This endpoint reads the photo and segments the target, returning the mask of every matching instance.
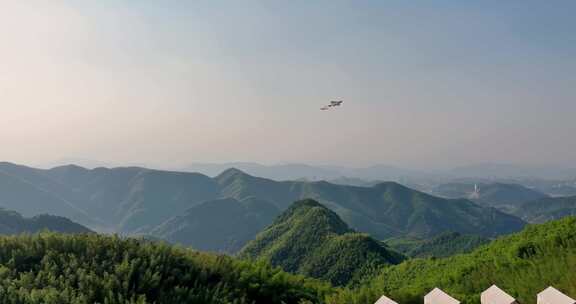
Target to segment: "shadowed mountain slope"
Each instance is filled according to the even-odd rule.
[[[0,208],[0,234],[4,235],[8,235],[24,233],[34,233],[45,230],[62,233],[90,233],[91,230],[66,218],[57,216],[47,215],[38,215],[31,218],[25,218],[17,212]]]
[[[152,235],[168,241],[190,246],[198,250],[211,251],[221,251],[229,253],[234,253],[251,240],[270,223],[280,212],[277,207],[269,202],[252,198],[248,198],[241,201],[229,198],[205,202],[189,209],[182,215],[174,217],[159,226],[151,232]]]

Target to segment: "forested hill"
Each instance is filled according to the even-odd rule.
[[[576,224],[576,217],[569,217],[562,220],[527,227],[524,231],[507,237],[503,237],[470,253],[441,259],[413,259],[396,266],[384,268],[379,276],[370,283],[357,290],[349,291],[339,295],[338,300],[331,303],[372,304],[383,294],[388,295],[400,303],[409,304],[421,303],[423,296],[435,287],[441,288],[466,304],[479,303],[479,294],[494,283],[508,292],[524,304],[535,304],[536,293],[552,285],[567,293],[570,297],[576,297]]]
[[[440,259],[414,259],[395,266],[382,266],[379,275],[357,289],[333,288],[326,283],[289,274],[260,262],[247,262],[224,256],[197,252],[156,242],[92,234],[68,235],[45,232],[37,235],[5,236],[0,238],[0,303],[15,304],[139,303],[244,304],[372,304],[384,293],[401,303],[410,304],[421,303],[423,295],[437,285],[466,304],[479,303],[478,294],[492,284],[496,284],[519,299],[522,304],[534,304],[535,294],[551,284],[572,297],[576,297],[576,220],[572,217],[541,225],[530,226],[521,233],[499,239],[468,254]]]
[[[47,215],[40,215],[30,218],[26,218],[16,212],[0,208],[0,235],[8,235],[24,233],[33,233],[46,230],[63,233],[89,233],[91,230],[66,218],[57,216]]]
[[[160,243],[91,234],[87,235],[57,235],[50,232],[32,236],[0,237],[0,304],[80,304],[105,303],[109,304],[146,303],[169,304],[181,303],[198,304],[238,304],[265,303],[275,304],[322,303],[325,294],[332,291],[327,284],[288,274],[263,264],[242,262],[229,257],[202,253],[174,247]]]
[[[386,248],[379,242],[365,235],[354,232],[335,213],[313,200],[303,200],[295,203],[287,210],[277,218],[275,222],[261,233],[240,252],[239,258],[263,259],[275,266],[279,266],[288,271],[326,280],[335,285],[345,285],[354,280],[358,281],[364,277],[369,276],[381,266],[400,263],[405,257]]]

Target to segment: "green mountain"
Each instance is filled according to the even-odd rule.
[[[535,304],[536,293],[552,285],[567,293],[569,296],[576,297],[576,216],[540,225],[528,226],[523,232],[503,237],[477,249],[471,253],[440,259],[413,259],[392,267],[383,268],[380,274],[369,283],[356,290],[345,291],[329,303],[372,304],[384,293],[399,302],[408,304],[421,303],[423,296],[429,291],[436,287],[440,288],[466,304],[479,302],[479,294],[494,283],[518,299],[520,303]]]
[[[546,198],[525,203],[516,211],[516,215],[531,223],[541,223],[562,218],[568,216],[572,216],[576,215],[576,195],[571,197]]]
[[[275,220],[273,224],[257,235],[256,239],[248,243],[239,253],[239,258],[262,259],[289,272],[301,274],[329,281],[335,285],[345,285],[354,279],[358,280],[374,271],[383,265],[396,264],[402,261],[403,257],[395,252],[391,252],[380,243],[365,235],[354,232],[332,211],[313,200],[303,200],[295,203]]]
[[[171,217],[178,215],[190,208],[205,201],[217,198],[220,192],[219,185],[209,177],[199,174],[153,170],[137,167],[115,168],[98,168],[91,170],[72,165],[58,167],[48,170],[38,169],[0,162],[0,200],[6,207],[28,215],[43,213],[62,215],[99,230],[129,233],[148,232]]]
[[[355,230],[367,233],[378,239],[385,239],[396,236],[431,237],[447,231],[452,231],[489,237],[521,230],[525,223],[517,217],[505,214],[493,208],[483,207],[465,199],[443,199],[414,190],[393,182],[381,183],[371,187],[361,187],[336,185],[325,182],[277,182],[248,175],[240,171],[232,169],[225,172],[216,178],[223,190],[223,195],[240,199],[252,196],[274,202],[282,211],[294,201],[308,198],[315,199],[338,214],[341,218]]]
[[[125,232],[148,232],[169,218],[180,214],[191,207],[202,202],[216,198],[219,193],[219,187],[213,180],[206,176],[200,174],[153,170],[135,167],[107,169],[103,168],[88,170],[74,166],[66,166],[52,169],[46,172],[46,174],[73,189],[79,198],[76,203],[99,221],[104,222],[115,230]]]
[[[249,263],[218,255],[207,254],[169,246],[163,243],[99,235],[61,235],[48,233],[29,236],[0,237],[0,303],[45,304],[105,303],[114,304],[129,303],[140,304],[149,303],[234,304],[265,303],[278,304],[321,303],[326,293],[332,292],[327,284],[286,273],[261,263]]]
[[[455,232],[448,232],[429,239],[412,239],[398,238],[387,240],[386,243],[392,248],[410,257],[416,258],[435,257],[446,257],[458,254],[471,252],[478,247],[486,244],[490,242],[490,240],[483,237],[472,235],[465,235]]]
[[[0,235],[9,235],[25,233],[34,233],[45,230],[63,233],[91,233],[91,230],[66,218],[57,216],[45,215],[40,215],[29,218],[25,218],[19,213],[0,208]]]
[[[221,251],[229,253],[234,253],[241,249],[247,242],[251,240],[270,223],[280,212],[276,206],[269,202],[252,198],[248,198],[241,201],[233,199],[224,199],[209,201],[189,209],[182,215],[174,217],[151,231],[152,235],[171,242],[183,244],[199,250],[210,251]]]
[[[474,184],[458,183],[448,183],[437,187],[431,192],[437,195],[448,198],[468,198],[484,206],[494,207],[507,212],[511,212],[515,210],[521,205],[526,202],[548,197],[547,195],[535,190],[527,188],[521,185],[515,184],[496,183],[486,184],[478,184],[478,191],[476,194]]]

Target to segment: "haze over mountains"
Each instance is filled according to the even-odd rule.
[[[521,219],[489,207],[480,206],[467,199],[444,199],[414,190],[393,182],[379,183],[370,187],[361,187],[333,184],[326,182],[287,181],[281,182],[249,175],[237,169],[229,169],[212,179],[204,174],[155,170],[136,167],[87,169],[72,165],[43,170],[1,162],[0,171],[3,181],[0,186],[6,189],[0,192],[0,202],[9,208],[30,216],[36,212],[65,216],[99,231],[111,231],[133,234],[149,234],[204,250],[235,252],[295,201],[307,198],[316,199],[339,215],[349,226],[358,231],[367,233],[379,240],[397,236],[428,237],[447,231],[475,234],[491,237],[520,230],[526,224]]]
[[[377,165],[356,168],[352,167],[321,165],[311,165],[299,163],[289,163],[273,165],[266,165],[249,162],[233,162],[229,163],[195,163],[182,167],[182,171],[203,173],[209,176],[215,176],[230,168],[236,168],[252,175],[278,180],[293,180],[297,179],[326,180],[335,179],[343,177],[363,179],[368,181],[379,180],[391,180],[398,181],[405,178],[415,178],[420,179],[427,178],[468,178],[501,179],[511,178],[524,179],[530,178],[551,179],[576,179],[576,169],[565,166],[542,166],[487,163],[457,167],[450,169],[420,170],[408,169],[396,166],[384,165]]]
[[[516,184],[493,183],[485,184],[448,183],[437,186],[431,192],[436,195],[448,198],[468,198],[482,205],[497,208],[502,211],[512,213],[520,207],[523,203],[540,199],[547,198],[548,195],[532,189]]]

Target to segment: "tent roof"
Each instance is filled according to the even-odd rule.
[[[438,288],[436,288],[433,290],[425,296],[425,301],[426,303],[443,304],[459,304],[460,302]]]
[[[546,303],[561,304],[576,304],[576,300],[573,299],[564,294],[556,289],[552,287],[549,287],[537,295],[539,296],[538,297],[539,301],[542,300]]]
[[[481,296],[482,303],[499,304],[511,304],[516,303],[516,300],[511,296],[495,285],[492,285],[492,286],[482,293]]]
[[[383,295],[375,304],[398,304],[398,303]]]

